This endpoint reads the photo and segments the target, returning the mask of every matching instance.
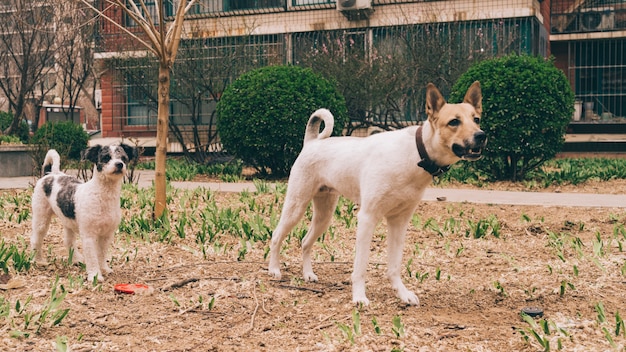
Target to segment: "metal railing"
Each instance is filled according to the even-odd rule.
[[[598,0],[594,1],[574,0],[551,0],[551,34],[603,32],[622,30],[626,29],[626,2],[619,0]]]

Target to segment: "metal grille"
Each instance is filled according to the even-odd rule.
[[[568,77],[581,107],[581,119],[585,117],[585,106],[590,107],[589,117],[598,120],[625,116],[623,78],[624,38],[607,36],[622,26],[624,1],[557,0],[542,2],[527,0],[476,1],[464,0],[436,1],[382,0],[340,0],[336,3],[323,0],[200,0],[188,16],[182,46],[173,73],[172,115],[179,123],[191,122],[191,115],[201,112],[200,121],[211,123],[214,105],[224,87],[244,72],[260,66],[288,63],[310,67],[336,81],[347,99],[350,116],[365,127],[376,126],[387,128],[415,122],[423,118],[424,89],[427,82],[435,82],[446,96],[457,78],[474,62],[511,53],[522,53],[545,56],[554,55],[556,64]],[[97,48],[102,52],[123,52],[138,46],[109,24],[103,22]],[[128,88],[118,91],[127,98],[137,86],[121,75],[115,81]],[[118,119],[131,118],[129,108],[111,113]],[[336,6],[363,6],[356,11],[337,11]],[[593,28],[590,16],[599,13],[600,23]],[[131,107],[133,100],[124,98],[113,100]],[[200,97],[201,103],[191,103],[195,97]],[[185,86],[195,87],[195,93]]]
[[[359,128],[379,127],[384,129],[400,127],[408,122],[414,123],[425,118],[424,107],[425,87],[428,82],[434,82],[446,96],[457,78],[467,70],[472,63],[491,57],[511,53],[539,54],[540,50],[537,45],[538,24],[528,19],[498,20],[436,23],[342,30],[306,32],[292,34],[294,64],[311,67],[315,70],[336,81],[347,100],[348,110],[353,122],[347,133]]]
[[[626,39],[621,31],[626,30],[626,1],[620,0],[552,0],[551,5],[551,47],[560,67],[566,74],[576,95],[575,116],[575,121],[604,123],[626,123],[626,88],[624,82],[626,78]]]
[[[566,74],[576,94],[576,120],[614,122],[626,122],[626,91],[625,87],[626,73],[624,58],[626,57],[626,39],[605,39],[603,40],[593,40],[575,41],[563,43],[557,43],[554,47],[566,52],[567,58]]]
[[[551,0],[551,15],[552,33],[583,33],[613,31],[626,29],[626,2],[621,0]]]

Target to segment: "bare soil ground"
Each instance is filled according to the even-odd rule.
[[[51,351],[65,340],[71,351],[512,351],[544,351],[538,340],[549,342],[551,350],[580,351],[624,350],[626,335],[618,317],[626,315],[626,254],[621,247],[626,243],[626,211],[622,209],[460,204],[444,202],[426,202],[421,205],[408,232],[404,255],[404,281],[420,296],[420,306],[406,306],[398,301],[385,277],[387,240],[384,224],[379,226],[374,236],[368,273],[369,307],[355,307],[351,302],[350,274],[352,269],[355,222],[345,208],[334,221],[331,232],[317,245],[314,268],[321,281],[314,283],[302,282],[300,247],[295,235],[283,248],[283,281],[272,280],[267,274],[266,253],[267,241],[249,241],[221,232],[202,250],[198,244],[199,218],[185,231],[186,237],[174,236],[165,241],[158,241],[153,230],[143,234],[119,232],[110,256],[113,272],[99,286],[85,281],[83,267],[67,264],[67,255],[62,248],[61,226],[55,221],[47,238],[49,266],[36,266],[24,273],[11,272],[4,280],[19,284],[17,288],[0,290],[0,299],[10,303],[10,312],[0,317],[0,350]],[[66,317],[56,327],[48,317],[36,333],[37,323],[24,324],[29,312],[40,318],[56,277],[67,293],[57,309],[70,309]],[[170,192],[171,229],[191,210],[207,208],[208,197],[180,191]],[[5,214],[0,223],[1,239],[26,249],[30,232],[29,220],[19,222]],[[622,180],[540,191],[608,193],[624,192],[626,185]],[[270,193],[252,196],[263,211],[259,212],[267,223],[276,220],[283,196]],[[222,209],[229,207],[252,219],[240,194],[214,194],[210,197]],[[152,292],[134,295],[114,293],[115,283],[143,283],[152,286]],[[540,307],[544,312],[545,325],[531,326],[519,317],[524,307]],[[29,198],[30,190],[0,191],[0,197]],[[16,213],[30,208],[30,204],[3,204],[4,211]],[[124,212],[125,219],[138,215],[142,210],[132,207]],[[21,313],[15,310],[17,300],[22,304],[33,297]],[[493,188],[516,189],[516,185],[498,184]],[[477,228],[483,229],[484,238],[473,238]],[[137,197],[127,190],[124,197]],[[22,333],[29,337],[10,337]]]

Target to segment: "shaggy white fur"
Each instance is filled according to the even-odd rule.
[[[98,281],[103,281],[103,275],[111,272],[106,260],[106,253],[111,244],[121,219],[120,198],[121,188],[129,160],[138,157],[136,148],[123,144],[107,146],[95,145],[82,152],[83,159],[91,161],[95,164],[92,179],[85,183],[60,171],[60,156],[53,148],[47,152],[43,165],[44,176],[36,183],[32,198],[32,224],[31,247],[35,251],[37,263],[44,264],[46,260],[42,252],[42,242],[48,231],[52,215],[56,214],[64,227],[64,244],[69,251],[73,251],[74,261],[86,263],[87,276],[90,281],[97,277]],[[75,243],[76,238],[80,233],[84,256],[78,250]]]

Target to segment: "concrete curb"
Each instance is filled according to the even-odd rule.
[[[423,200],[428,201],[434,201],[444,196],[446,202],[464,202],[478,204],[499,204],[522,205],[559,206],[574,207],[595,207],[618,208],[626,208],[626,195],[604,194],[574,193],[523,192],[515,191],[476,190],[428,188],[423,196]]]
[[[477,204],[495,204],[547,206],[586,207],[626,208],[626,195],[616,194],[561,193],[531,192],[461,189],[427,188],[421,200],[430,201],[463,202]],[[237,193],[245,191],[256,192],[256,187],[252,182],[234,183],[208,182],[194,182],[174,181],[170,184],[177,189],[190,189],[203,188],[217,192],[233,192]],[[8,177],[0,179],[0,189],[26,189],[33,186],[36,181],[36,177]],[[138,184],[139,188],[148,188],[153,186],[154,172],[142,170],[139,175]]]

